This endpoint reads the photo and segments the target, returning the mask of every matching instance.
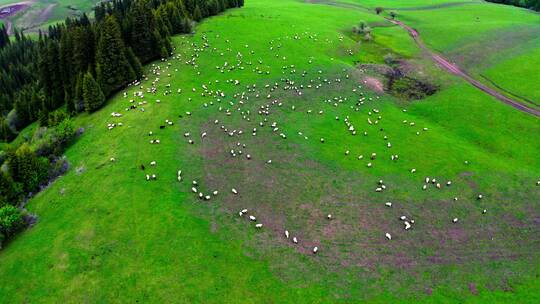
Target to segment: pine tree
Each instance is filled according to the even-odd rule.
[[[157,28],[156,21],[150,5],[147,0],[140,0],[135,3],[131,11],[132,23],[131,40],[136,46],[133,50],[143,63],[156,58],[159,54],[158,44],[161,38],[155,35]]]
[[[7,30],[3,24],[1,24],[0,27],[0,49],[4,48],[6,45],[10,44],[10,41],[9,36],[7,32]]]
[[[193,19],[198,22],[202,20],[203,16],[202,15],[201,10],[198,5],[195,8],[194,12],[193,13]]]
[[[12,140],[15,136],[15,135],[9,127],[5,119],[1,114],[0,117],[0,139],[4,141],[4,142],[8,142]]]
[[[64,99],[65,103],[68,103],[71,94],[74,86],[73,84],[74,82],[72,75],[73,67],[73,55],[72,51],[73,51],[72,39],[70,31],[64,29],[60,41],[59,63],[60,67],[60,71],[64,88]]]
[[[76,111],[79,112],[84,110],[83,89],[83,85],[84,75],[83,73],[79,73],[77,77],[77,79],[75,88],[74,101],[73,99],[74,106]]]
[[[91,73],[88,72],[84,77],[83,84],[83,95],[86,112],[93,112],[99,108],[103,105],[105,101],[105,97],[100,87],[93,77]]]
[[[140,61],[136,56],[133,51],[129,46],[126,53],[127,57],[127,58],[136,75],[136,79],[141,79],[144,73],[143,67]]]
[[[64,87],[62,77],[59,52],[59,47],[57,42],[50,39],[48,41],[47,50],[48,76],[51,80],[52,87],[51,88],[51,95],[47,95],[51,98],[49,104],[51,110],[55,109],[62,105],[64,101]]]
[[[129,82],[135,79],[135,74],[126,57],[126,48],[121,37],[120,28],[114,16],[107,16],[103,24],[97,50],[96,63],[96,68],[97,78],[104,95],[107,96],[120,88]]]

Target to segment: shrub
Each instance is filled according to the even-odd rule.
[[[69,116],[66,111],[62,110],[57,110],[48,114],[48,126],[51,127],[57,126],[59,124],[69,117]]]
[[[5,238],[9,238],[24,227],[24,219],[23,214],[18,208],[8,205],[0,208],[0,232]]]
[[[392,64],[396,63],[396,59],[393,54],[389,54],[391,53],[384,55],[384,62],[388,65],[394,65]]]
[[[23,186],[23,190],[26,192],[32,192],[38,189],[39,185],[48,179],[48,172],[49,162],[47,158],[37,156],[30,148],[27,143],[22,144],[13,155],[12,153],[8,159],[9,172],[15,182],[20,182]]]
[[[61,144],[65,144],[67,143],[74,137],[75,133],[75,128],[72,120],[68,118],[66,118],[63,120],[56,126],[55,131],[57,139]]]

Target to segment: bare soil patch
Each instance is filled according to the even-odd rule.
[[[378,93],[383,93],[384,91],[384,84],[378,79],[374,77],[368,76],[363,79],[363,83],[369,88]]]

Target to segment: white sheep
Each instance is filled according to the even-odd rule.
[[[313,249],[313,253],[316,254],[318,252],[318,248],[316,245]]]
[[[238,192],[235,188],[231,188],[233,189],[231,190],[233,194],[238,194]]]
[[[386,233],[385,236],[389,241],[390,239],[391,241],[392,237],[390,233]]]
[[[289,237],[289,232],[290,231],[286,230],[284,232],[286,238],[288,239]]]
[[[411,227],[410,223],[407,221],[404,222],[405,228],[405,230],[409,230]]]
[[[297,238],[295,237],[293,237],[292,241],[293,239],[293,243],[297,244],[298,242]]]

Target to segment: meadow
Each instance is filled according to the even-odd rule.
[[[487,35],[522,33],[523,40],[505,48],[520,49],[516,56],[491,61],[490,53],[476,64],[463,61],[469,71],[484,75],[501,86],[537,102],[535,66],[524,64],[537,59],[535,34],[539,15],[521,9],[478,2],[464,6],[444,4],[463,1],[342,1],[346,5],[288,0],[250,0],[244,8],[232,10],[198,24],[193,35],[174,37],[175,56],[145,67],[149,79],[118,94],[96,113],[79,115],[74,121],[85,133],[65,152],[72,169],[28,202],[26,209],[39,217],[37,224],[16,237],[0,253],[0,301],[7,303],[34,302],[92,302],[315,303],[344,302],[403,303],[412,301],[430,303],[536,303],[540,301],[539,259],[540,177],[540,119],[504,104],[437,67],[425,57],[405,31],[373,13],[370,8],[389,5],[398,9],[398,19],[418,29],[427,45],[456,60],[480,54]],[[370,90],[364,82],[372,76],[361,64],[381,64],[388,52],[406,61],[439,86],[439,92],[422,100],[406,101]],[[145,93],[145,111],[128,110],[135,92],[146,91],[157,77],[157,94]],[[373,41],[363,41],[350,32],[361,21],[373,25]],[[264,226],[261,230],[237,213],[246,207]],[[220,192],[207,202],[192,192],[192,180],[203,193]],[[415,220],[412,230],[403,230],[402,216]],[[285,228],[300,240],[296,245],[283,236]],[[436,4],[442,7],[425,10],[399,10]],[[147,181],[144,174],[157,174],[157,181]],[[184,181],[177,182],[177,170],[183,171]],[[107,123],[124,123],[109,131]],[[382,179],[387,189],[376,193]],[[148,144],[153,138],[160,138],[161,144]],[[123,113],[122,117],[111,117],[112,112]],[[358,3],[370,9],[354,9]],[[431,178],[443,185],[438,190]],[[358,132],[353,135],[347,122]]]

